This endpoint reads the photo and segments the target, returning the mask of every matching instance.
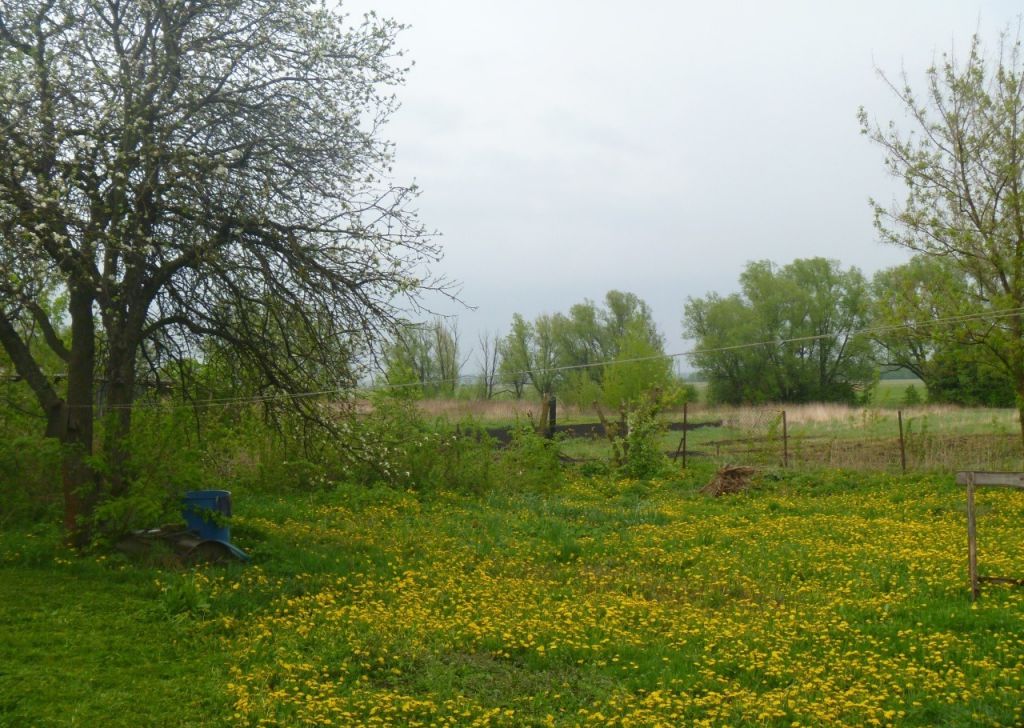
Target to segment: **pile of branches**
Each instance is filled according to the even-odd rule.
[[[717,471],[714,477],[699,491],[703,494],[716,497],[725,494],[743,492],[751,488],[751,479],[758,472],[755,468],[748,466],[740,466],[726,465]]]

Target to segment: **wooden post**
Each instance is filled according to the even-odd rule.
[[[974,472],[970,472],[966,483],[967,507],[968,553],[968,566],[971,594],[971,600],[974,601],[979,595],[979,591],[977,567],[976,511],[975,506],[975,481]]]
[[[782,410],[782,417],[783,441],[783,466],[788,468],[789,464],[788,445],[788,435],[786,411]]]
[[[688,403],[684,402],[683,419],[682,449],[683,459],[683,468],[685,469],[687,465],[687,438],[688,416]]]
[[[898,410],[899,436],[901,463],[902,472],[905,474],[907,469],[906,458],[904,433],[902,415],[902,410]]]

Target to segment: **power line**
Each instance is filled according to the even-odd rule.
[[[973,321],[1006,318],[1024,314],[1024,307],[1013,308],[936,318],[925,322],[910,322],[823,334],[767,340],[707,348],[695,348],[679,352],[549,367],[539,367],[513,372],[512,376],[529,376],[534,373],[551,374],[602,367],[674,359],[690,356],[738,351],[766,346],[779,346],[798,343],[807,343],[844,336],[848,339],[860,336],[930,328]],[[137,402],[130,405],[109,405],[107,409],[131,408],[178,409],[189,409],[307,399],[342,394],[353,396],[360,392],[371,392],[383,390],[396,390],[455,384],[472,379],[474,375],[461,375],[456,377],[404,383],[386,383],[369,387],[345,387],[290,393],[284,392],[254,396],[211,398],[190,403],[170,404],[163,402]],[[80,405],[85,409],[93,405]]]

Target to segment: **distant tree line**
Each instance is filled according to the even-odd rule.
[[[741,404],[772,402],[865,402],[884,372],[896,370],[922,380],[930,402],[1003,407],[1013,406],[1017,398],[1012,379],[992,346],[979,346],[979,309],[972,300],[968,275],[941,257],[919,255],[902,265],[882,270],[869,280],[856,268],[843,269],[838,261],[821,258],[798,259],[781,266],[769,261],[750,261],[740,275],[740,291],[725,296],[715,293],[686,300],[683,321],[685,335],[696,343],[690,359],[707,385],[707,400],[712,403]],[[472,356],[463,354],[456,322],[439,318],[428,324],[405,327],[388,350],[387,381],[400,396],[460,396],[488,399],[499,396],[516,399],[557,394],[562,401],[616,407],[654,389],[696,396],[691,387],[678,380],[649,306],[634,294],[611,290],[600,305],[588,299],[571,307],[567,313],[542,314],[530,320],[516,313],[505,336],[488,334],[479,337],[476,378],[461,383],[461,372]],[[994,330],[999,318],[987,324]]]
[[[686,304],[683,324],[687,335],[696,341],[698,351],[691,358],[708,382],[710,400],[732,404],[771,401],[854,401],[859,390],[871,381],[877,369],[870,340],[853,334],[869,324],[870,306],[867,282],[857,269],[842,270],[836,261],[814,258],[794,261],[780,268],[767,261],[749,263],[740,278],[741,292],[724,297],[714,293],[704,298],[690,298]]]
[[[1011,407],[1016,398],[1012,381],[991,348],[977,345],[974,322],[979,311],[970,301],[967,277],[956,267],[938,257],[915,256],[906,264],[880,271],[869,282],[857,268],[842,269],[837,261],[820,258],[800,259],[781,267],[767,261],[750,262],[740,276],[741,292],[724,297],[717,294],[687,300],[683,322],[686,334],[697,342],[691,358],[708,384],[708,399],[713,402],[736,404],[775,401],[797,402],[828,401],[852,403],[865,399],[883,371],[899,368],[923,381],[932,402]]]
[[[501,396],[518,399],[556,394],[564,401],[584,404],[601,403],[613,407],[636,401],[652,389],[682,397],[686,388],[673,375],[673,362],[665,353],[663,336],[657,331],[649,305],[634,294],[611,290],[605,296],[602,306],[588,299],[571,307],[567,313],[543,314],[531,320],[515,313],[507,335],[484,334],[479,337],[478,375],[467,385],[457,386],[461,369],[470,357],[461,355],[457,323],[439,318],[427,325],[410,325],[394,339],[386,361],[386,382],[397,396],[452,396],[457,393],[485,399]]]

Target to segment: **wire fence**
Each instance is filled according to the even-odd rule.
[[[829,468],[897,472],[1019,469],[1024,467],[1021,431],[1017,411],[933,406],[896,410],[873,408],[846,408],[830,405],[793,405],[782,407],[754,407],[706,410],[699,417],[722,420],[721,428],[698,430],[688,434],[688,458],[707,458],[722,464],[799,468]]]

